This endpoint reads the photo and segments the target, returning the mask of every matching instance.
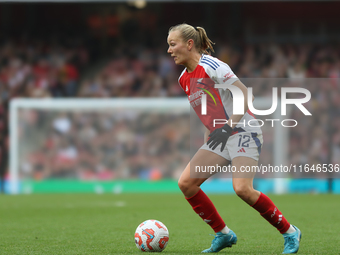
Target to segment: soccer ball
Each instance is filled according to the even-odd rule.
[[[167,227],[161,222],[157,220],[146,220],[138,226],[135,232],[135,242],[138,249],[145,252],[160,252],[164,250],[168,243],[169,237],[169,233]]]

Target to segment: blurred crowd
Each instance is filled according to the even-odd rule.
[[[5,100],[20,97],[40,98],[45,97],[76,97],[79,85],[80,73],[85,69],[88,64],[88,50],[79,40],[73,38],[63,42],[59,42],[55,40],[49,42],[38,39],[34,40],[23,37],[19,40],[7,40],[0,44],[0,99]]]
[[[166,53],[167,49],[166,43],[154,48],[142,47],[132,50],[122,46],[116,49],[113,57],[108,60],[104,66],[92,74],[88,76],[89,56],[89,50],[75,38],[66,43],[60,43],[54,42],[50,44],[40,41],[24,41],[17,42],[9,41],[0,45],[0,97],[4,99],[18,97],[83,97],[100,98],[123,97],[176,97],[184,95],[177,81],[183,67],[175,65],[173,59]],[[217,41],[216,51],[213,55],[229,64],[238,77],[245,78],[340,78],[340,46],[331,44],[321,45],[311,44],[307,45],[303,44],[297,45],[286,44],[264,43],[242,46]],[[253,87],[255,95],[262,96],[272,93],[268,86]]]
[[[217,42],[216,47],[216,57],[229,64],[238,77],[243,78],[339,78],[340,76],[340,49],[338,45],[304,45],[306,44],[297,45],[268,43],[264,43],[249,45],[242,47],[222,42]],[[167,45],[153,49],[145,49],[141,50],[135,54],[119,54],[104,67],[91,77],[82,81],[78,95],[82,97],[166,97],[183,96],[183,92],[178,86],[177,80],[183,68],[175,65],[173,59],[166,53]],[[268,86],[254,87],[254,94],[262,96],[272,93]]]
[[[151,112],[135,109],[118,112],[114,109],[106,112],[97,111],[93,112],[60,112],[27,110],[21,112],[20,120],[21,146],[20,166],[22,177],[27,178],[33,178],[37,180],[53,178],[75,178],[83,180],[105,180],[131,178],[135,178],[157,180],[161,178],[177,178],[189,160],[189,131],[187,127],[188,114],[180,114]],[[38,149],[33,149],[38,140],[41,145]]]

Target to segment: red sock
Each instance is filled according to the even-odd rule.
[[[212,202],[204,192],[200,189],[195,195],[191,197],[186,199],[190,204],[195,212],[208,224],[209,224],[216,233],[222,230],[226,225],[221,217],[217,211],[213,203]]]
[[[286,232],[289,228],[290,224],[285,218],[282,214],[277,208],[270,198],[265,195],[265,194],[261,193],[259,198],[258,199],[252,207],[258,211],[261,215],[264,218],[272,225],[282,234]]]

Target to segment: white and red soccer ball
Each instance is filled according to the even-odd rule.
[[[146,220],[138,226],[135,232],[135,241],[136,245],[141,251],[148,252],[160,252],[164,250],[168,243],[169,239],[169,233],[167,227],[161,222],[157,220]]]

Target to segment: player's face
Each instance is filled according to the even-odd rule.
[[[180,31],[173,31],[169,33],[167,41],[169,46],[167,53],[168,52],[173,57],[176,64],[179,65],[185,65],[186,62],[188,57],[188,53],[187,44],[185,43],[180,35]]]

